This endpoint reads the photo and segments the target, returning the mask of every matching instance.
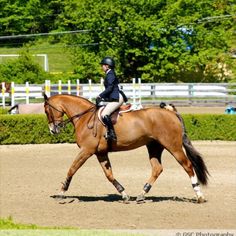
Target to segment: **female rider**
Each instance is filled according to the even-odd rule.
[[[101,116],[103,121],[107,128],[107,132],[106,139],[116,141],[117,139],[112,122],[110,116],[112,112],[113,112],[120,107],[123,103],[127,101],[127,99],[123,92],[124,91],[120,91],[119,86],[119,82],[118,78],[117,78],[114,70],[115,66],[115,64],[114,60],[110,57],[104,57],[100,63],[102,65],[102,69],[105,73],[104,83],[105,89],[96,99],[96,103],[97,105],[103,100],[108,102],[108,103],[102,112]]]

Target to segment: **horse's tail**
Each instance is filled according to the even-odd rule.
[[[187,155],[192,164],[199,181],[204,185],[207,185],[209,172],[203,159],[201,155],[193,146],[191,142],[185,133],[183,136],[183,145]]]
[[[186,154],[188,158],[191,162],[200,183],[204,185],[207,185],[209,172],[203,159],[200,153],[195,149],[187,135],[183,119],[182,118],[179,113],[176,113],[176,114],[180,121],[182,125],[183,129],[183,146],[186,152]]]
[[[19,104],[17,104],[15,105],[8,110],[9,115],[10,114],[12,110],[17,109],[19,108]]]

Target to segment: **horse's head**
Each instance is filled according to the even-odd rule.
[[[59,107],[56,101],[56,99],[50,98],[49,99],[45,93],[44,96],[44,106],[45,112],[47,116],[49,129],[52,134],[56,134],[60,133],[60,128],[63,127],[63,118],[64,112],[61,107]]]

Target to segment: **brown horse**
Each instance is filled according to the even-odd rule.
[[[72,122],[75,130],[77,144],[80,148],[80,151],[69,169],[66,179],[61,189],[61,197],[67,191],[73,176],[76,172],[86,161],[90,157],[95,154],[107,178],[114,186],[121,195],[124,201],[128,201],[129,197],[126,193],[124,187],[114,178],[110,161],[108,157],[108,152],[123,151],[134,149],[146,144],[152,169],[151,175],[144,186],[142,191],[135,201],[139,202],[143,202],[145,197],[162,171],[161,156],[164,149],[170,152],[185,170],[190,178],[192,185],[197,197],[198,202],[204,202],[205,200],[200,188],[199,182],[204,185],[207,185],[208,170],[201,156],[192,145],[186,134],[183,122],[180,115],[178,113],[159,108],[149,108],[122,113],[114,127],[117,137],[117,142],[108,143],[104,136],[106,129],[98,118],[96,106],[88,100],[81,97],[69,95],[56,95],[49,98],[44,94],[45,104],[45,110],[48,120],[50,132],[54,134],[60,133],[60,128],[67,124],[68,122]],[[65,113],[69,119],[62,120]]]

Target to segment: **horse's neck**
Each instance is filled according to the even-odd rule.
[[[84,99],[75,97],[68,100],[63,103],[63,109],[67,116],[70,117],[74,116],[83,112],[90,108],[92,104],[88,101]]]

